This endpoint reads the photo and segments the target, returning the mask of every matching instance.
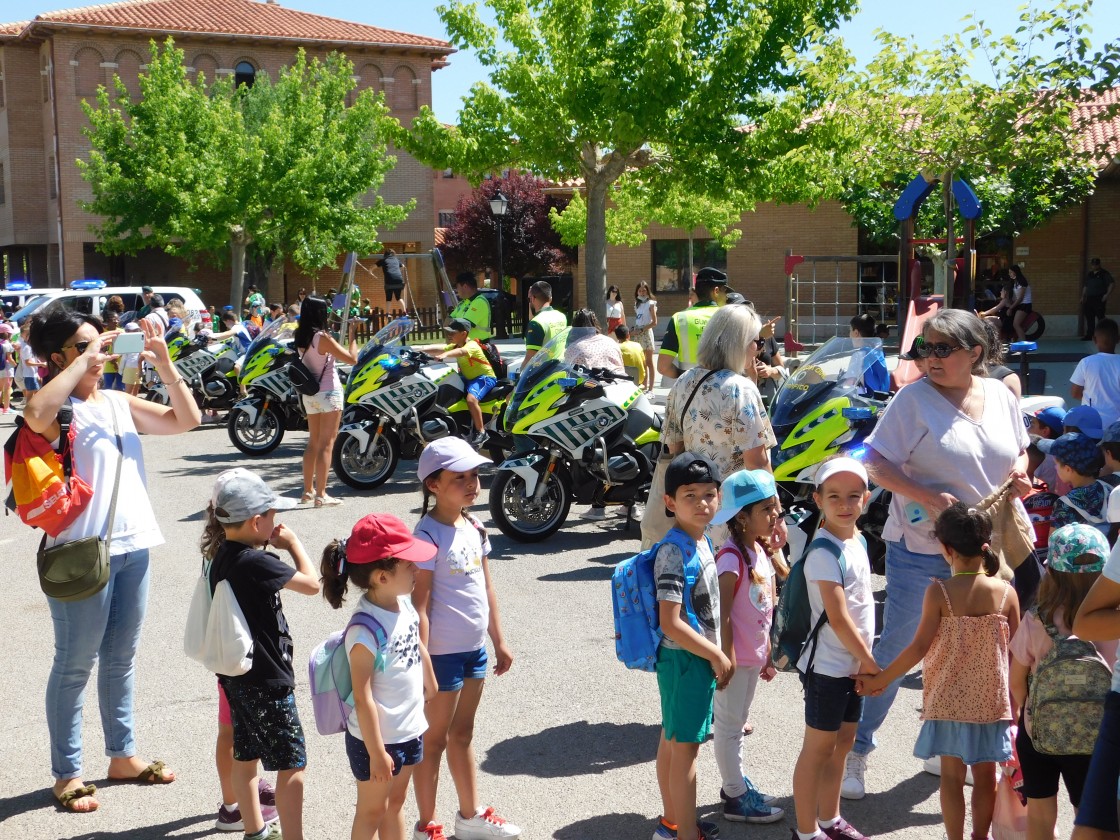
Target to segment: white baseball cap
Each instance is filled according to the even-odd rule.
[[[837,474],[846,472],[854,474],[862,480],[865,485],[869,485],[869,479],[865,467],[857,460],[851,457],[841,456],[823,462],[816,472],[814,483],[818,489],[829,478]]]

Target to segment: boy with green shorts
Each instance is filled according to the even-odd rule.
[[[717,467],[705,456],[685,451],[674,458],[666,471],[664,505],[677,522],[662,542],[655,555],[654,566],[660,624],[663,635],[656,668],[663,723],[656,764],[657,775],[664,811],[654,835],[655,839],[711,840],[719,835],[714,824],[696,822],[696,765],[699,746],[710,732],[715,689],[724,687],[732,674],[732,665],[721,649],[719,635],[719,588],[712,545],[704,531],[719,508],[721,476]]]

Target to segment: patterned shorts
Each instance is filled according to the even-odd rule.
[[[653,333],[652,329],[645,329],[633,336],[635,340],[643,349],[652,351],[654,348]]]
[[[306,765],[306,749],[304,736],[292,687],[241,685],[234,681],[226,681],[222,684],[230,707],[234,736],[234,758],[239,761],[260,760],[265,771],[303,769]]]

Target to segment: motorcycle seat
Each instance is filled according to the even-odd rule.
[[[515,387],[515,383],[510,380],[502,380],[497,383],[490,391],[487,395],[487,400],[494,400],[504,397],[512,392]]]

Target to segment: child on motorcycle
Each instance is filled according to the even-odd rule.
[[[495,373],[479,342],[469,337],[469,332],[472,326],[468,320],[453,317],[444,328],[450,343],[446,345],[432,345],[418,348],[421,352],[434,353],[437,360],[444,361],[456,360],[466,388],[466,399],[474,430],[467,441],[478,450],[485,442],[487,435],[483,428],[483,417],[480,403],[498,382]]]

